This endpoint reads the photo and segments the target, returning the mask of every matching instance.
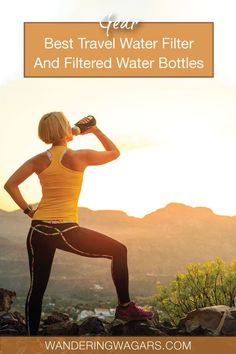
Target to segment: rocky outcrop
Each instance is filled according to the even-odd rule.
[[[39,336],[176,336],[191,336],[206,335],[210,336],[229,335],[236,335],[236,307],[231,308],[224,305],[218,305],[197,309],[190,312],[183,318],[179,322],[178,326],[173,327],[170,322],[160,322],[157,314],[155,314],[154,319],[125,321],[119,319],[115,319],[111,322],[92,316],[87,318],[80,324],[71,320],[68,314],[55,311],[41,320],[39,331]],[[16,336],[27,335],[25,320],[24,316],[18,312],[10,312],[11,304],[17,293],[4,289],[0,289],[0,308],[3,309],[0,313],[0,335],[7,335]]]
[[[1,313],[0,311],[0,335],[12,335],[10,336],[19,335],[26,335],[26,330],[25,321],[23,317],[20,313],[16,312],[10,313],[12,312],[6,312],[2,311]]]
[[[98,335],[105,336],[110,334],[109,328],[109,324],[107,321],[99,319],[100,318],[94,317],[89,317],[83,321],[79,327],[79,335],[85,335],[89,336],[90,335],[94,336]]]
[[[80,325],[64,317],[64,314],[55,313],[51,316],[48,316],[48,318],[44,319],[40,327],[39,334],[42,335],[68,335],[91,336],[135,336],[147,335],[151,336],[166,335],[166,333],[157,328],[156,325],[155,320],[140,320],[126,321],[115,319],[113,321],[109,322],[103,319],[100,319],[94,316],[89,317],[83,321]],[[56,318],[56,321],[52,322],[51,318]],[[58,322],[58,317],[60,319]]]
[[[180,331],[183,331],[183,333],[200,335],[236,335],[236,307],[230,307],[223,305],[218,305],[197,309],[192,311],[188,313],[186,317],[181,320],[179,324]]]
[[[16,292],[1,288],[0,289],[0,311],[9,311],[14,300],[15,300],[16,296]]]
[[[110,330],[110,334],[114,336],[146,336],[163,336],[167,335],[166,333],[161,331],[154,322],[154,321],[150,319],[144,320],[139,320],[125,321],[118,319],[113,319],[115,320],[111,323]]]

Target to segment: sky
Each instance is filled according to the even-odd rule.
[[[0,22],[2,37],[0,42],[5,51],[0,60],[0,117],[2,129],[1,139],[0,180],[0,209],[13,210],[18,208],[2,187],[7,178],[27,159],[49,148],[37,138],[37,127],[39,119],[44,113],[55,110],[65,112],[71,124],[88,114],[93,114],[97,119],[99,128],[115,142],[121,151],[121,156],[109,164],[87,168],[79,205],[93,209],[117,209],[125,211],[128,215],[142,216],[166,205],[171,202],[183,203],[192,206],[203,206],[211,208],[215,213],[225,215],[236,215],[236,193],[235,189],[236,169],[234,161],[236,146],[235,96],[236,90],[236,70],[234,65],[236,54],[234,42],[234,1],[224,1],[224,7],[213,1],[192,1],[160,0],[140,2],[132,1],[90,1],[59,0],[47,2],[25,1],[10,1],[1,6]],[[112,13],[123,19],[138,19],[142,21],[213,21],[215,29],[215,78],[207,79],[114,78],[78,79],[23,79],[23,22],[46,21],[98,21],[106,15]],[[21,185],[21,190],[28,203],[39,202],[41,195],[40,186],[35,175]],[[92,148],[102,150],[101,145],[93,135],[79,136],[70,144],[70,148]]]

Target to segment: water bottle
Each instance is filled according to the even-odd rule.
[[[84,132],[89,128],[95,125],[96,125],[96,120],[94,116],[90,115],[87,116],[83,118],[89,118],[91,119],[87,122],[83,123],[82,124],[80,119],[76,124],[75,122],[74,127],[72,127],[72,131],[73,130],[80,134]]]

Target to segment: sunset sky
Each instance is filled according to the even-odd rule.
[[[133,1],[126,2],[104,1],[57,0],[48,2],[10,1],[4,5],[0,15],[1,33],[5,34],[2,40],[5,55],[1,55],[0,81],[1,158],[0,163],[0,209],[13,210],[18,208],[2,187],[7,178],[26,160],[47,148],[37,137],[37,127],[39,119],[44,113],[55,110],[65,112],[71,124],[88,114],[93,114],[97,119],[99,128],[115,142],[121,151],[119,159],[105,165],[88,168],[85,173],[84,184],[80,199],[79,205],[93,209],[117,209],[125,211],[130,215],[142,216],[172,202],[184,203],[191,206],[205,206],[211,208],[216,214],[236,215],[236,166],[235,162],[236,140],[235,93],[236,95],[236,69],[233,65],[236,58],[234,42],[234,13],[230,0],[225,8],[213,1],[195,1],[157,0],[141,2]],[[215,79],[174,79],[144,78],[116,79],[112,78],[88,79],[23,79],[23,21],[98,21],[111,11],[119,18],[137,18],[141,21],[215,21]],[[22,185],[21,190],[28,203],[39,202],[41,194],[37,176],[33,176]],[[76,138],[68,147],[103,149],[94,136],[89,135]]]

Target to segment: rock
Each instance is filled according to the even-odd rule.
[[[11,308],[11,306],[16,297],[16,292],[12,291],[2,288],[0,288],[0,311],[4,311],[8,312]]]
[[[165,333],[166,334],[171,336],[178,335],[179,333],[179,329],[178,327],[174,327],[170,321],[166,320],[165,320],[161,323],[157,323],[156,326],[160,331]]]
[[[193,335],[236,335],[236,308],[231,308],[227,306],[223,305],[216,305],[212,306],[198,309],[189,312],[185,318],[181,319],[178,326],[181,331]]]
[[[25,325],[26,324],[25,319],[25,317],[18,312],[17,311],[13,312],[13,314],[14,318],[18,320],[18,322],[19,322],[23,325]]]
[[[111,334],[111,335],[124,336],[146,335],[151,336],[165,336],[166,334],[160,330],[150,323],[150,320],[139,320],[125,321],[118,319],[116,319],[112,321],[110,330]]]
[[[0,335],[11,335],[15,336],[20,335],[24,335],[26,334],[26,330],[24,318],[20,313],[16,311],[13,313],[9,312],[10,309],[12,304],[16,297],[16,292],[1,288],[0,289]]]
[[[15,315],[10,312],[1,312],[0,315],[0,335],[25,335],[26,333],[26,329],[24,321],[22,315],[20,319],[18,313]]]
[[[51,315],[50,315],[45,319],[43,319],[44,324],[50,324],[66,321],[70,320],[69,319],[69,315],[65,313],[62,313],[57,311],[53,311]]]
[[[19,321],[13,316],[14,315],[10,312],[1,312],[0,319],[0,324],[3,325],[6,323],[10,324],[14,324],[13,325],[17,322]]]
[[[228,313],[225,319],[224,324],[221,331],[222,335],[226,335],[235,336],[236,334],[236,308],[231,308],[230,313]]]
[[[180,332],[178,328],[176,327],[171,326],[171,327],[166,326],[163,324],[158,325],[157,327],[161,332],[166,334],[167,335],[174,336],[180,334]]]
[[[172,328],[173,326],[171,322],[167,320],[164,320],[162,323],[163,326],[166,327]]]
[[[108,334],[108,330],[109,324],[103,320],[99,319],[96,317],[88,317],[87,319],[83,321],[79,327],[79,334],[82,335],[106,335]]]
[[[38,335],[53,336],[63,336],[65,335],[74,336],[78,335],[79,331],[79,327],[75,322],[71,321],[59,321],[61,322],[51,323],[53,324],[44,325],[40,326],[39,330]]]
[[[68,314],[59,312],[57,311],[53,311],[52,314],[47,317],[47,318],[43,319],[39,329],[39,335],[51,336],[64,335],[78,335],[79,331],[79,327],[75,322],[71,321]]]

